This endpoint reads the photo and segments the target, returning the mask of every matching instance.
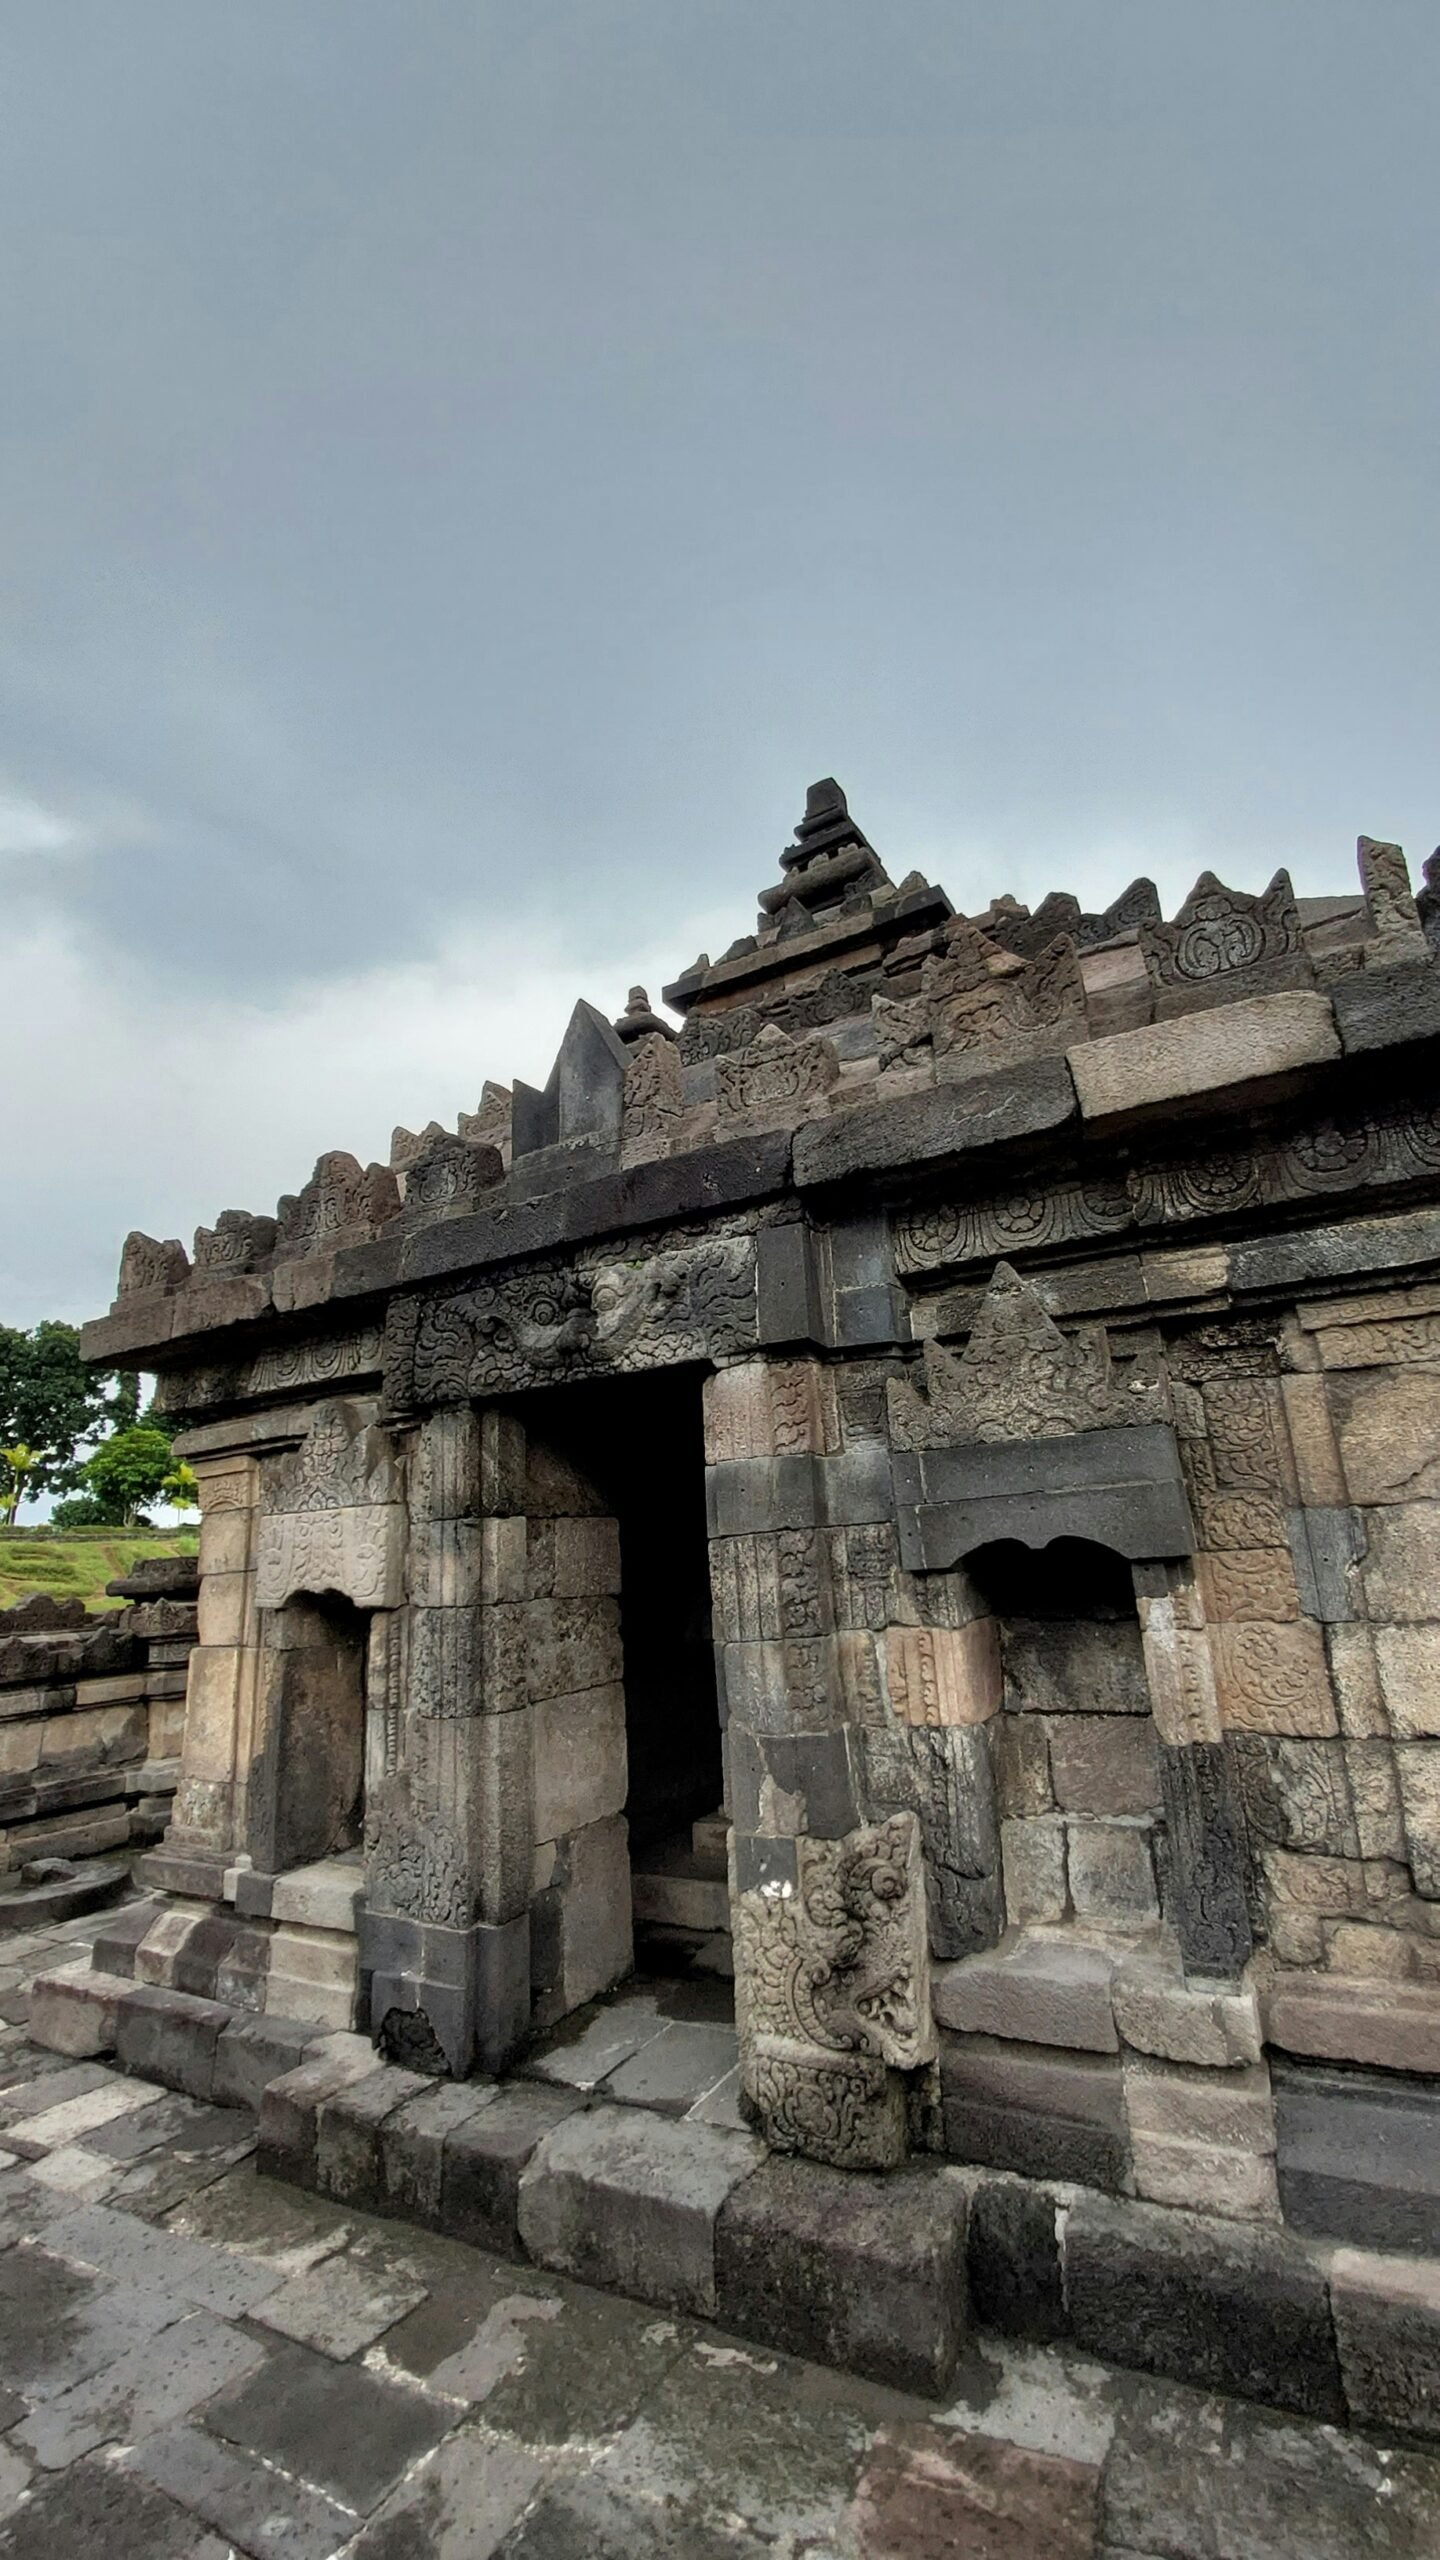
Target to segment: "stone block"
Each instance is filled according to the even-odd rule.
[[[1165,1916],[1176,1935],[1185,1966],[1195,1973],[1214,1976],[1236,1975],[1251,1954],[1252,1936],[1247,1904],[1245,1838],[1225,1747],[1217,1742],[1198,1742],[1182,1747],[1162,1746],[1160,1754],[1161,1799],[1165,1817],[1162,1884]]]
[[[554,1597],[559,1598],[585,1598],[617,1594],[621,1589],[620,1570],[619,1524],[612,1517],[560,1518],[555,1523]]]
[[[485,2102],[444,2132],[439,2225],[450,2236],[512,2258],[522,2254],[518,2232],[520,2180],[542,2142],[585,2106],[584,2096],[575,2090],[516,2082],[485,2093]],[[403,2158],[405,2138],[397,2133],[395,2139]]]
[[[1266,2041],[1283,2052],[1407,2073],[1440,2074],[1440,1987],[1391,1985],[1275,1971],[1262,1996]]]
[[[314,2024],[334,2033],[353,2026],[357,1976],[356,1939],[347,1933],[285,1928],[276,1930],[271,1940],[271,1960],[266,1982],[265,2005],[267,2014]]]
[[[1055,2195],[1027,2180],[987,2175],[971,2180],[968,2219],[968,2274],[972,2313],[978,2325],[1046,2344],[1066,2337],[1069,2324],[1063,2293]]]
[[[1312,1505],[1290,1514],[1290,1538],[1301,1608],[1306,1616],[1325,1624],[1346,1623],[1360,1615],[1354,1569],[1365,1543],[1357,1514],[1349,1507]]]
[[[340,1933],[354,1930],[356,1904],[364,1885],[363,1871],[357,1862],[328,1858],[274,1877],[269,1898],[269,1915],[277,1922]]]
[[[1013,1932],[998,1948],[934,1970],[932,1981],[936,2021],[949,2029],[1053,2047],[1112,2053],[1119,2050],[1109,1988],[1116,1960],[1106,1950],[1074,1939]]]
[[[1196,1559],[1196,1574],[1206,1617],[1211,1622],[1230,1619],[1288,1621],[1299,1615],[1300,1604],[1294,1568],[1288,1554],[1281,1548],[1239,1548],[1202,1553]]]
[[[891,1707],[903,1723],[923,1727],[982,1724],[995,1715],[1001,1705],[1002,1679],[998,1631],[993,1618],[979,1617],[960,1628],[889,1626],[885,1638],[886,1677]]]
[[[1079,2196],[1066,2216],[1063,2240],[1065,2290],[1076,2343],[1085,2351],[1171,2379],[1274,2404],[1321,2420],[1343,2420],[1344,2406],[1324,2277],[1301,2244],[1288,2236],[1143,2204],[1118,2205],[1099,2197]]]
[[[1131,2148],[1136,2192],[1147,2201],[1242,2222],[1279,2222],[1280,2208],[1274,2159],[1269,2156],[1177,2136],[1133,2133]]]
[[[938,2398],[952,2383],[966,2333],[966,2196],[961,2180],[931,2166],[908,2165],[883,2177],[773,2157],[732,2190],[721,2209],[715,2233],[716,2313],[723,2325],[750,2340],[899,2389]]]
[[[303,2187],[314,2187],[318,2111],[323,2100],[375,2071],[375,2054],[368,2038],[350,2034],[323,2036],[306,2062],[269,2082],[262,2095],[257,2124],[257,2165],[262,2174],[283,2178]]]
[[[1049,1813],[1055,1808],[1050,1780],[1048,1746],[1049,1721],[1039,1714],[1007,1714],[997,1721],[989,1739],[998,1813],[1005,1818],[1021,1818]]]
[[[1394,1756],[1401,1801],[1406,1848],[1416,1892],[1429,1899],[1440,1899],[1440,1742],[1405,1742],[1396,1746]]]
[[[1323,1737],[1338,1731],[1338,1720],[1328,1678],[1325,1651],[1319,1627],[1303,1619],[1290,1625],[1232,1621],[1211,1628],[1210,1638],[1222,1724],[1228,1729]]]
[[[211,2099],[216,2044],[232,2013],[222,2004],[157,1986],[129,1985],[117,2005],[115,2052],[121,2068],[203,2101]]]
[[[1055,1801],[1063,1812],[1105,1815],[1152,1814],[1159,1806],[1159,1778],[1153,1729],[1148,1719],[1077,1714],[1047,1719],[1050,1771]]]
[[[1007,1713],[1042,1713],[1057,1719],[1073,1713],[1079,1699],[1088,1714],[1148,1716],[1151,1703],[1139,1627],[1123,1621],[1015,1619],[1007,1626],[1004,1650],[1005,1684],[1004,1702]]]
[[[1395,1366],[1351,1370],[1328,1380],[1349,1500],[1363,1506],[1403,1503],[1440,1495],[1440,1373],[1434,1367]]]
[[[1067,1820],[1067,1860],[1070,1895],[1076,1918],[1103,1927],[1132,1929],[1156,1922],[1159,1914],[1149,1823],[1124,1818],[1108,1821],[1081,1818]]]
[[[1346,971],[1334,981],[1331,993],[1343,1048],[1347,1056],[1440,1036],[1440,970],[1425,955],[1425,946],[1418,933],[1413,938],[1420,960],[1403,960]]]
[[[1403,1860],[1407,1854],[1395,1750],[1386,1739],[1347,1740],[1342,1747],[1359,1855],[1366,1859]]]
[[[245,2107],[257,2113],[269,2082],[296,2070],[324,2036],[325,2029],[277,2018],[246,2017],[232,2019],[221,2033],[216,2046],[211,2097],[215,2104]]]
[[[1316,992],[1301,991],[1250,998],[1085,1043],[1067,1053],[1083,1119],[1108,1119],[1229,1087],[1259,1085],[1340,1056],[1340,1047],[1328,999]]]
[[[1342,1506],[1348,1501],[1348,1492],[1330,1411],[1328,1383],[1323,1375],[1287,1374],[1280,1383],[1301,1504],[1308,1506]]]
[[[1355,1738],[1389,1738],[1390,1724],[1381,1685],[1372,1632],[1367,1624],[1351,1622],[1327,1625],[1325,1632],[1327,1660],[1342,1733]]]
[[[434,2229],[442,2226],[445,2151],[448,2140],[497,2099],[495,2083],[431,2081],[386,2118],[378,2148],[383,2194],[381,2210]]]
[[[1183,2064],[1223,2069],[1258,2062],[1262,2049],[1259,2011],[1253,1992],[1188,1980],[1157,1953],[1146,1951],[1127,1955],[1116,1968],[1111,1987],[1113,2013],[1122,2039],[1135,2050]]]
[[[543,1841],[559,1838],[588,1824],[623,1812],[628,1786],[624,1688],[617,1682],[579,1694],[542,1700],[532,1711],[534,1808],[534,1839]]]
[[[534,1702],[607,1687],[621,1679],[623,1670],[616,1603],[606,1597],[531,1602],[526,1613],[528,1644],[528,1696]]]
[[[1003,1821],[1000,1827],[1005,1914],[1012,1927],[1059,1922],[1065,1918],[1067,1905],[1065,1822],[1058,1815]]]
[[[1268,2071],[1263,2063],[1220,2070],[1170,2064],[1157,2058],[1132,2056],[1126,2058],[1123,2075],[1127,2115],[1132,2135],[1176,2139],[1265,2156],[1275,2150],[1274,2116]]]
[[[1341,2247],[1330,2261],[1331,2303],[1346,2398],[1352,2423],[1440,2437],[1440,2268],[1434,2260],[1423,2261]]]
[[[998,1837],[986,1735],[976,1728],[924,1729],[866,1731],[863,1738],[866,1789],[872,1813],[909,1809],[918,1815],[925,1862],[930,1946],[935,1957],[945,1962],[994,1943],[1002,1924]]]
[[[796,1132],[793,1151],[794,1179],[800,1189],[849,1180],[857,1175],[964,1156],[1063,1126],[1076,1116],[1075,1089],[1063,1058],[1036,1060],[809,1124]]]
[[[1440,2251],[1440,2107],[1434,2090],[1376,2074],[1278,2062],[1272,2066],[1277,2132],[1277,2168],[1284,2216],[1296,2229],[1379,2250]]]
[[[763,2161],[765,2147],[750,2135],[621,2108],[596,2108],[573,2116],[545,2137],[519,2181],[518,2228],[526,2250],[540,2264],[671,2310],[716,2315],[715,2226],[726,2197]]]
[[[36,1977],[31,1987],[27,2032],[30,2041],[52,2051],[78,2058],[112,2054],[115,2050],[119,2002],[132,1986],[121,1977],[91,1970],[88,1960]]]
[[[319,2192],[357,2211],[379,2212],[387,2199],[381,2149],[385,2121],[397,2108],[429,2086],[421,2075],[383,2063],[365,2076],[321,2098],[316,2114],[315,2185]]]
[[[1364,1513],[1364,1558],[1361,1571],[1371,1621],[1408,1622],[1437,1619],[1440,1609],[1440,1500],[1400,1501],[1372,1507]]]
[[[1424,1624],[1379,1625],[1371,1629],[1381,1689],[1393,1734],[1399,1739],[1410,1740],[1422,1737],[1440,1737],[1440,1621]]]
[[[941,2091],[944,2152],[952,2159],[1013,2171],[1029,2177],[1071,2180],[1110,2190],[1125,2184],[1128,2174],[1128,2143],[1120,2070],[1113,2058],[975,2036],[945,2036],[941,2037]]]

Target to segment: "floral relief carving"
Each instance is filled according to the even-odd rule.
[[[276,1608],[297,1592],[337,1591],[361,1608],[395,1608],[402,1601],[405,1522],[399,1471],[384,1434],[353,1404],[335,1400],[316,1407],[306,1435],[294,1452],[264,1469],[262,1479],[262,1513],[257,1542],[256,1605]]]
[[[1303,955],[1299,915],[1288,871],[1278,870],[1266,890],[1256,895],[1230,890],[1211,871],[1203,873],[1173,922],[1142,923],[1139,928],[1140,945],[1152,980],[1162,988],[1205,986],[1215,980]]]
[[[499,1392],[556,1377],[604,1374],[657,1364],[731,1355],[754,1339],[754,1243],[748,1233],[720,1233],[692,1246],[682,1241],[619,1258],[596,1256],[511,1272],[451,1296],[414,1301],[413,1341],[397,1340],[394,1369],[387,1360],[387,1388],[398,1400],[423,1406]]]
[[[818,1034],[792,1038],[772,1022],[766,1024],[748,1049],[720,1056],[716,1064],[716,1098],[719,1123],[789,1123],[811,1117],[827,1109],[829,1092],[839,1077],[839,1063],[834,1044]]]

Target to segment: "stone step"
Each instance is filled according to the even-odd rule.
[[[729,1814],[723,1809],[698,1819],[691,1825],[691,1846],[697,1856],[718,1862],[717,1871],[722,1875],[726,1872],[730,1826]]]
[[[660,1925],[707,1933],[729,1929],[729,1902],[724,1860],[709,1852],[698,1853],[683,1836],[638,1855],[632,1866],[632,1910],[636,1925]]]

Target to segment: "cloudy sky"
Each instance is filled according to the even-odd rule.
[[[1402,839],[1415,869],[1440,834],[1437,740],[1440,12],[1427,0],[456,0],[11,0],[0,12],[0,897],[5,1065],[0,1084],[0,1321],[103,1309],[126,1228],[183,1236],[226,1204],[268,1208],[329,1145],[384,1156],[392,1127],[473,1108],[484,1076],[542,1078],[577,993],[609,1010],[747,928],[812,777],[834,770],[895,876],[919,865],[965,907],[1063,884],[1102,904],[1142,868],[1176,901],[1202,866],[1249,887],[1286,861],[1303,890],[1348,886],[1357,831]]]

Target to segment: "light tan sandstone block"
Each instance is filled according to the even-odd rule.
[[[1299,992],[1248,999],[1081,1044],[1066,1053],[1084,1118],[1100,1119],[1238,1084],[1258,1082],[1339,1057],[1340,1047],[1328,998],[1317,992]]]
[[[1275,1548],[1230,1550],[1198,1555],[1195,1567],[1207,1617],[1211,1620],[1252,1620],[1289,1621],[1299,1616],[1299,1597],[1291,1558],[1286,1550]]]
[[[1372,1630],[1382,1691],[1393,1732],[1400,1739],[1440,1736],[1440,1621],[1427,1624],[1383,1625]]]
[[[1440,1619],[1440,1501],[1423,1500],[1373,1507],[1363,1516],[1367,1550],[1360,1566],[1369,1613],[1373,1620],[1409,1622]]]
[[[1235,1621],[1214,1626],[1210,1632],[1222,1725],[1228,1729],[1307,1737],[1329,1736],[1338,1732],[1338,1717],[1329,1682],[1321,1630],[1308,1620],[1287,1624]]]
[[[1300,1502],[1306,1506],[1325,1507],[1343,1506],[1349,1497],[1329,1405],[1327,1382],[1322,1376],[1290,1374],[1281,1379],[1282,1397],[1295,1463]]]
[[[980,1724],[998,1712],[1002,1694],[1002,1671],[997,1627],[993,1618],[979,1618],[958,1629],[893,1626],[886,1631],[886,1671],[891,1704],[898,1717],[907,1724],[931,1727]]]
[[[1378,1370],[1331,1380],[1332,1407],[1350,1501],[1362,1506],[1440,1497],[1440,1364],[1431,1367]]]

